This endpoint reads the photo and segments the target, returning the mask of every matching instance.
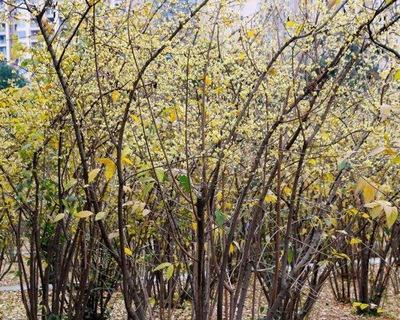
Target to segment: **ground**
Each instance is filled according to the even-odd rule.
[[[328,284],[322,291],[319,296],[311,314],[308,320],[357,320],[366,318],[354,314],[350,304],[343,304],[335,301]],[[1,289],[2,288],[19,284],[14,274],[9,274],[0,282],[0,320],[22,320],[26,319],[23,306],[19,292],[6,292]],[[383,315],[378,318],[381,320],[393,320],[400,319],[400,298],[390,292],[385,298],[383,306],[384,311]],[[117,294],[111,304],[113,307],[111,318],[113,320],[122,320],[126,319],[124,311],[123,302],[121,295]],[[189,309],[181,309],[174,312],[173,320],[189,320],[191,313]],[[245,318],[250,320],[250,310]]]

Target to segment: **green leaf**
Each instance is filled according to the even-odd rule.
[[[101,169],[100,168],[96,168],[89,172],[88,177],[88,182],[91,183],[94,181]]]
[[[172,265],[169,265],[166,269],[166,279],[169,280],[172,278],[174,270],[174,265],[170,264]]]
[[[159,271],[166,268],[171,265],[173,265],[169,262],[165,262],[163,263],[162,263],[153,269],[153,272]]]
[[[168,262],[163,262],[165,263],[162,263],[152,270],[155,271],[153,272],[164,270],[165,268],[166,272],[166,279],[168,280],[172,278],[174,270],[174,265],[172,263]]]
[[[183,190],[188,193],[190,192],[190,181],[188,177],[189,176],[184,175],[180,175],[179,177],[178,175],[178,179]]]
[[[67,182],[64,186],[64,189],[67,190],[68,190],[74,186],[77,182],[77,180],[73,179],[71,179],[71,180]]]
[[[347,160],[344,160],[340,162],[338,166],[338,168],[340,171],[343,170],[350,169],[351,167],[350,161],[349,163]]]
[[[288,251],[287,256],[287,260],[290,265],[293,261],[294,256],[294,252],[293,249],[289,248]]]
[[[226,220],[225,214],[219,209],[218,208],[215,212],[215,222],[216,224],[219,228],[223,228],[224,224]]]
[[[150,193],[153,188],[155,183],[154,181],[151,181],[149,182],[144,185],[143,192],[143,197],[147,197],[149,193]]]
[[[106,212],[98,212],[95,217],[95,221],[98,221],[104,219],[106,216],[107,215]]]
[[[161,182],[163,182],[165,178],[165,173],[164,169],[160,168],[156,168],[155,171],[156,176],[158,181]]]

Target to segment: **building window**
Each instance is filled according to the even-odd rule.
[[[24,22],[17,22],[19,23],[15,24],[15,29],[16,31],[19,30],[26,28],[26,23]]]
[[[27,38],[26,37],[26,31],[18,31],[18,38],[21,39]]]
[[[39,28],[37,21],[33,20],[31,22],[31,28]]]
[[[6,36],[4,35],[0,35],[0,43],[5,43],[6,40]]]
[[[46,15],[47,19],[51,22],[54,22],[56,17],[56,12],[54,10],[50,9],[46,11]]]

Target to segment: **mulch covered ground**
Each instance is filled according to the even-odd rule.
[[[352,320],[365,319],[365,317],[355,315],[350,304],[344,304],[336,302],[328,284],[320,294],[309,318],[311,320]],[[19,292],[4,292],[0,291],[0,320],[26,320],[23,306]],[[400,319],[400,297],[390,293],[385,298],[383,306],[384,312],[379,318],[381,320],[393,320]],[[111,320],[122,320],[126,319],[125,313],[121,294],[116,294],[110,304],[113,307],[111,315]],[[173,319],[178,320],[187,320],[191,318],[190,306],[186,309],[175,310]],[[1,281],[0,287],[14,285],[18,284],[18,280],[12,272]],[[251,308],[249,305],[245,319],[251,319]]]

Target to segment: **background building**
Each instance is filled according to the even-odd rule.
[[[4,59],[10,62],[11,61],[15,60],[13,56],[13,49],[19,44],[26,48],[32,48],[37,42],[37,37],[40,31],[36,22],[26,9],[25,10],[24,2],[20,0],[5,3],[3,0],[0,0],[0,53]],[[47,19],[53,22],[57,22],[59,18],[56,10],[49,10],[46,14]]]

